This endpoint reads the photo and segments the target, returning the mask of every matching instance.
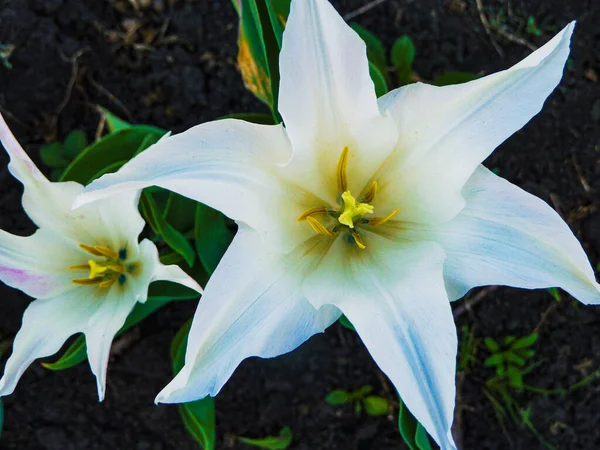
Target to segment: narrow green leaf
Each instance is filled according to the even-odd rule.
[[[398,81],[401,87],[402,86],[410,83],[412,79],[413,68],[413,64],[416,52],[416,49],[412,40],[409,36],[405,35],[396,40],[393,45],[391,52],[391,60],[397,71]]]
[[[341,405],[346,404],[352,401],[351,395],[345,390],[338,389],[329,393],[325,398],[325,402],[331,405]]]
[[[379,38],[370,31],[356,23],[351,23],[350,26],[362,39],[365,43],[367,48],[367,56],[370,62],[371,62],[378,68],[386,83],[386,86],[389,82],[389,73],[387,67],[387,62],[385,49],[383,44]]]
[[[507,351],[502,355],[504,355],[504,359],[508,362],[515,364],[516,364],[522,367],[525,366],[526,361],[525,360],[525,359],[519,356],[511,351]]]
[[[487,337],[484,339],[484,343],[488,350],[493,353],[497,352],[499,350],[499,346],[495,340],[491,338]]]
[[[226,217],[220,212],[202,204],[197,204],[196,208],[195,223],[195,231],[194,235],[196,250],[200,261],[208,273],[212,275],[223,255],[231,243],[233,236],[227,225]]]
[[[349,393],[352,400],[358,400],[362,399],[373,391],[373,387],[369,385],[364,385],[358,389],[353,392]]]
[[[512,366],[508,366],[507,371],[507,375],[509,382],[509,384],[513,387],[518,388],[522,388],[523,386],[522,374],[516,367]]]
[[[377,97],[380,97],[384,95],[388,92],[388,86],[386,80],[384,76],[378,67],[373,63],[369,60],[369,66],[370,76],[374,84],[375,90]]]
[[[52,144],[45,145],[40,148],[40,157],[43,163],[47,166],[51,168],[64,168],[69,164],[69,160],[66,154],[65,150],[64,145],[58,142],[53,142]]]
[[[416,445],[419,450],[433,450],[427,433],[424,427],[419,423],[417,424],[415,435],[415,441]]]
[[[146,191],[143,191],[139,202],[143,205],[143,210],[144,216],[149,224],[156,233],[161,236],[169,247],[183,256],[188,265],[192,267],[195,260],[195,252],[192,246],[183,234],[168,223],[160,212],[157,204],[152,195]]]
[[[214,401],[210,396],[203,399],[178,405],[178,409],[184,425],[189,433],[204,450],[211,450],[215,449],[216,433]],[[171,343],[170,350],[170,355],[173,366],[173,372],[176,376],[185,363],[185,354],[189,332],[192,323],[192,319],[188,319],[178,331]]]
[[[289,14],[291,1],[289,0],[266,0],[267,8],[272,29],[279,48],[281,50],[283,33]]]
[[[532,358],[536,353],[534,350],[530,349],[516,349],[515,351],[519,357],[520,356],[526,359]]]
[[[291,444],[293,439],[292,430],[288,427],[284,427],[280,432],[279,436],[270,436],[260,439],[254,439],[243,437],[239,437],[239,441],[248,445],[256,447],[261,448],[272,450],[284,450],[288,448]]]
[[[460,84],[475,80],[479,78],[477,74],[469,72],[453,71],[449,71],[437,76],[432,80],[432,84],[438,86],[446,86]]]
[[[410,450],[420,450],[417,446],[416,439],[417,421],[411,413],[403,402],[401,398],[399,398],[398,426],[402,439],[406,443]]]
[[[119,130],[131,128],[132,124],[118,117],[105,108],[98,105],[98,109],[104,114],[108,128],[111,133]]]
[[[170,191],[169,195],[163,216],[165,220],[175,228],[182,232],[193,229],[195,225],[195,215],[197,202],[188,198]]]
[[[4,408],[3,403],[1,398],[0,401],[0,437],[2,434],[4,419]]]
[[[389,410],[389,403],[387,399],[379,396],[367,396],[363,401],[364,408],[368,415],[373,416],[380,416],[387,415]]]
[[[341,315],[339,319],[338,319],[340,324],[346,328],[352,331],[356,331],[355,328],[349,320],[345,315]]]
[[[494,354],[487,358],[484,362],[484,366],[487,367],[498,365],[503,363],[504,359],[504,354],[500,353],[496,353],[498,354]]]
[[[67,136],[64,143],[64,147],[66,155],[72,160],[74,158],[84,149],[88,146],[88,141],[85,133],[81,130],[72,130]]]
[[[153,127],[143,126],[141,125],[130,128],[118,130],[98,140],[83,150],[79,154],[68,166],[59,181],[76,181],[85,185],[92,181],[94,175],[101,171],[105,168],[123,160],[129,160],[134,156],[140,145],[146,139],[147,134],[153,134],[158,138],[164,134],[164,130],[159,130]]]
[[[539,335],[536,333],[530,335],[522,337],[513,342],[511,346],[512,349],[523,349],[531,346],[537,342]]]
[[[561,300],[561,297],[559,289],[555,287],[550,287],[552,288],[548,288],[547,290],[552,297],[558,302],[562,301]]]

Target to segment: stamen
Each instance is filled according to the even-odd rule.
[[[309,224],[316,233],[319,234],[332,238],[335,235],[317,220],[310,216],[306,218]]]
[[[363,242],[361,237],[360,236],[356,231],[352,230],[351,231],[352,237],[353,237],[356,244],[360,249],[365,249],[366,247]]]
[[[347,173],[348,153],[348,147],[346,146],[342,151],[338,162],[337,169],[337,173],[338,187],[341,192],[345,192],[347,189],[347,176],[346,171]]]
[[[85,244],[79,244],[79,247],[85,251],[95,256],[105,256],[97,250],[96,249],[94,246],[90,246]]]
[[[377,192],[377,190],[378,186],[377,181],[373,181],[373,182],[369,190],[365,195],[363,199],[363,202],[367,203],[371,203],[374,199]]]
[[[124,273],[126,270],[123,266],[114,264],[101,262],[99,263],[95,261],[91,260],[88,261],[90,268],[90,273],[89,277],[94,278],[100,275],[106,274],[108,272]]]
[[[90,268],[89,264],[84,264],[82,265],[78,265],[69,267],[68,270],[76,271],[79,270],[89,270]]]
[[[376,218],[370,219],[368,223],[373,226],[377,226],[387,222],[393,218],[399,211],[399,208],[397,208],[385,217],[381,218]]]
[[[108,280],[104,281],[99,284],[99,287],[103,288],[107,288],[112,286],[117,281],[118,277],[114,276]]]
[[[91,278],[75,279],[71,279],[72,283],[79,285],[93,285],[100,284],[104,281],[104,277],[100,276],[99,277]]]
[[[118,259],[119,257],[119,253],[107,247],[98,245],[93,248],[103,256],[114,259]]]
[[[327,207],[318,206],[310,208],[300,215],[297,219],[297,221],[301,221],[306,220],[309,216],[321,214],[327,214],[328,212]]]

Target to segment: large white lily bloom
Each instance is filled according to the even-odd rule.
[[[155,184],[208,204],[239,222],[240,230],[208,284],[191,329],[184,370],[156,397],[158,402],[182,402],[216,394],[242,359],[251,356],[272,357],[289,351],[336,320],[342,311],[351,320],[379,367],[387,374],[412,412],[444,450],[455,448],[450,430],[453,419],[457,338],[450,303],[476,285],[499,284],[529,288],[560,286],[584,303],[599,303],[600,289],[584,252],[566,224],[546,203],[491,173],[480,164],[498,145],[534,117],[562,76],[574,24],[569,25],[547,44],[512,68],[466,84],[440,88],[417,83],[396,90],[377,100],[369,74],[365,46],[326,0],[294,0],[287,24],[280,59],[281,80],[279,109],[286,126],[260,126],[230,119],[203,124],[158,143],[114,173],[92,182],[78,204]]]
[[[16,140],[0,114],[0,140],[10,156],[9,171],[25,185],[22,203],[28,215],[39,228],[32,236],[22,237],[0,230],[0,280],[35,298],[25,311],[22,326],[15,339],[13,349],[0,382],[0,397],[12,394],[22,374],[34,360],[56,353],[71,335],[80,332],[85,334],[89,361],[92,371],[96,377],[100,401],[104,398],[108,358],[112,340],[137,302],[146,302],[149,283],[155,280],[167,280],[179,283],[201,292],[200,286],[176,265],[166,266],[160,263],[155,245],[149,240],[137,241],[145,224],[137,209],[139,192],[133,191],[71,211],[73,200],[83,192],[83,186],[74,182],[52,183],[40,172]]]

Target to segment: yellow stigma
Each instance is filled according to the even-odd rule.
[[[90,259],[87,264],[72,266],[67,269],[74,271],[89,271],[88,278],[77,278],[72,280],[73,284],[84,285],[97,285],[102,288],[108,288],[118,281],[121,285],[125,283],[126,279],[125,272],[131,273],[137,270],[137,264],[129,264],[126,268],[125,261],[127,254],[126,248],[118,252],[103,246],[92,246],[84,244],[80,244],[81,249],[97,257],[103,257],[104,261],[99,261]]]
[[[344,191],[341,196],[344,203],[344,209],[338,220],[340,223],[354,229],[354,221],[359,220],[366,214],[372,214],[374,210],[373,206],[367,203],[358,203],[349,191]]]

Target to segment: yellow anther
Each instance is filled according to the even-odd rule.
[[[374,218],[369,220],[369,224],[375,226],[380,225],[389,221],[390,220],[399,212],[399,208],[397,208],[388,215],[386,217],[380,218]]]
[[[360,236],[356,231],[352,230],[351,233],[354,240],[357,246],[361,249],[365,249],[366,247],[363,242],[361,237]]]
[[[109,258],[116,259],[119,257],[119,254],[115,251],[107,247],[99,245],[94,246],[90,246],[85,244],[81,244],[78,246],[85,251],[95,256],[104,256]]]
[[[103,254],[101,253],[93,246],[88,245],[84,244],[80,244],[79,247],[85,251],[95,256],[103,256]]]
[[[376,195],[377,191],[378,185],[376,181],[373,181],[373,182],[369,190],[364,196],[363,201],[366,203],[371,203],[374,199]]]
[[[346,146],[342,151],[338,162],[337,169],[337,175],[338,187],[341,192],[347,191],[347,174],[348,152],[348,147]]]
[[[314,215],[327,214],[328,212],[327,208],[316,206],[318,207],[314,207],[310,208],[300,215],[297,219],[297,221],[303,221],[307,219],[310,216]]]
[[[102,283],[104,281],[104,277],[100,276],[98,277],[92,278],[74,279],[73,278],[72,283],[80,285],[94,285]]]
[[[344,210],[338,219],[339,222],[351,228],[354,228],[354,221],[366,214],[372,214],[374,210],[372,205],[365,203],[357,203],[356,199],[351,195],[350,191],[345,191],[341,196],[344,203]]]
[[[309,224],[316,233],[319,234],[329,237],[334,237],[334,234],[324,226],[317,220],[310,216],[307,216],[306,220],[307,220]]]
[[[90,268],[89,264],[84,264],[82,265],[78,265],[69,267],[68,270],[74,271],[83,270],[89,270]]]

